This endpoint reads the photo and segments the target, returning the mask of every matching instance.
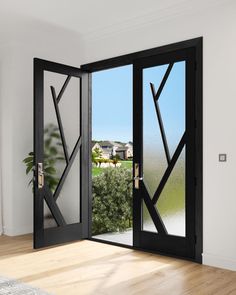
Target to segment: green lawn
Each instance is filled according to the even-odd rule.
[[[93,167],[92,170],[92,176],[96,176],[100,174],[101,174],[104,169],[105,168]]]
[[[92,174],[93,178],[95,176],[97,176],[103,172],[106,168],[94,167],[92,169]],[[121,166],[119,167],[124,167],[130,169],[132,169],[132,161],[119,161],[121,162]]]
[[[132,161],[121,161],[121,167],[128,168],[128,169],[132,169]]]

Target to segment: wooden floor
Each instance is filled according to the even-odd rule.
[[[0,239],[0,275],[18,279],[33,286],[38,287],[51,293],[57,295],[61,294],[66,295],[74,294],[78,295],[89,294],[97,295],[104,294],[112,294],[130,295],[134,294],[147,295],[211,295],[221,295],[236,294],[236,272],[213,268],[185,261],[113,246],[108,245],[87,240],[38,251],[32,249],[32,245],[31,236],[11,237],[2,236]]]

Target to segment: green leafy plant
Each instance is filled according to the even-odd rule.
[[[95,148],[92,152],[92,164],[93,162],[96,166],[100,163],[98,161],[102,156],[102,152],[99,148]]]
[[[49,124],[45,127],[44,132],[44,169],[45,181],[49,187],[52,192],[54,192],[56,188],[59,181],[57,174],[56,164],[61,161],[65,161],[62,146],[61,139],[58,127],[53,124]],[[34,153],[31,151],[23,161],[26,166],[26,175],[35,170],[34,164]],[[33,178],[32,178],[29,183],[30,186],[33,182]]]
[[[119,161],[118,159],[114,158],[112,161],[112,163],[114,164],[115,168],[116,166]]]
[[[120,157],[117,153],[115,156],[114,154],[111,158],[112,160],[117,159],[115,160],[120,160]]]
[[[110,159],[104,158],[103,161],[105,163],[110,163]]]
[[[93,151],[96,157],[97,158],[101,158],[102,156],[102,152],[98,147],[93,150],[95,151]]]
[[[115,167],[116,167],[120,160],[120,156],[117,154],[113,156],[112,157],[112,162]]]
[[[120,167],[116,169],[112,168],[106,168],[103,173],[93,178],[92,187],[93,200],[92,229],[92,234],[95,235],[110,232],[124,231],[132,226],[132,171],[129,169]]]

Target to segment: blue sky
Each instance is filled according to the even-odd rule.
[[[132,65],[96,72],[92,74],[92,127],[93,139],[98,140],[116,140],[125,142],[132,141]],[[159,101],[160,107],[168,141],[170,144],[170,149],[174,150],[184,131],[185,127],[185,62],[176,62],[173,67]],[[153,101],[150,89],[150,82],[152,82],[157,90],[159,86],[168,65],[163,65],[144,69],[143,74],[143,90],[144,108],[143,112],[144,118],[144,129],[146,144],[152,144],[157,140],[159,129]]]
[[[158,101],[161,113],[166,135],[170,150],[172,155],[185,130],[185,61],[175,63],[166,82],[165,86]],[[169,65],[162,65],[144,69],[143,74],[143,100],[144,144],[156,149],[163,148],[159,127],[153,101],[152,94],[150,90],[150,81],[155,85],[156,92],[160,84],[168,66]]]
[[[132,69],[132,65],[120,67],[114,69],[96,72],[92,74],[92,138],[96,140],[114,140],[126,142],[132,141]]]

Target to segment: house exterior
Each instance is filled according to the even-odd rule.
[[[99,145],[101,146],[102,152],[102,158],[109,159],[114,155],[114,144],[109,141],[99,141]]]
[[[116,155],[117,155],[119,156],[121,160],[127,160],[128,158],[128,154],[127,152],[128,148],[124,146],[122,147],[120,147],[116,149]]]
[[[92,141],[92,151],[95,151],[95,149],[99,149],[102,153],[102,149],[98,142],[94,141]]]
[[[131,142],[127,142],[129,143],[125,144],[125,147],[127,147],[127,157],[129,158],[133,158],[133,143]]]
[[[129,159],[133,157],[133,146],[132,142],[125,143],[113,141],[93,141],[92,150],[93,151],[97,148],[99,148],[100,149],[102,153],[101,157],[107,159],[109,159],[117,155],[121,158],[119,159],[125,160]]]
[[[100,150],[101,152],[101,158],[108,159],[112,158],[111,157],[112,151],[109,147],[102,147],[98,142],[94,141],[92,141],[92,152],[95,151],[96,148]]]

